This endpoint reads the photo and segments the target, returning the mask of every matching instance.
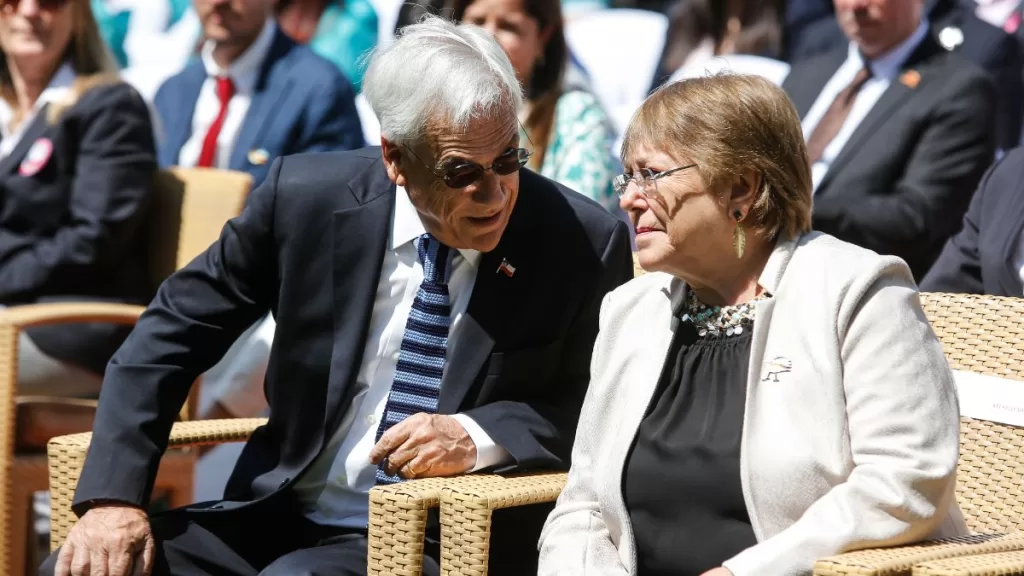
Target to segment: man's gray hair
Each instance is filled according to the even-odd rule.
[[[427,16],[421,22],[405,27],[401,35],[389,46],[373,55],[364,77],[363,88],[366,99],[379,121],[381,135],[397,145],[413,145],[422,141],[429,123],[439,122],[455,131],[465,130],[473,118],[492,117],[507,112],[515,116],[522,105],[522,90],[513,67],[501,48],[486,31],[476,26],[456,24],[435,16]]]

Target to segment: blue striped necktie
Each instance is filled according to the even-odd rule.
[[[416,413],[437,413],[440,388],[445,360],[450,322],[450,304],[448,284],[454,252],[427,233],[416,239],[419,260],[422,264],[424,276],[412,306],[402,341],[394,379],[376,435],[377,442],[387,429]],[[376,474],[377,484],[391,484],[403,481],[401,477],[387,475],[384,470],[384,461],[378,467]]]

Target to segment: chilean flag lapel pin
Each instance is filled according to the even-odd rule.
[[[496,272],[504,273],[508,277],[510,278],[514,275],[516,268],[509,263],[507,259],[503,258]]]

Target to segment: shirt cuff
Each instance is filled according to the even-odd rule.
[[[490,436],[469,416],[462,414],[454,414],[453,416],[465,429],[476,446],[477,455],[476,464],[469,472],[476,472],[482,469],[488,468],[508,462],[511,458],[510,454],[501,446],[494,442]]]

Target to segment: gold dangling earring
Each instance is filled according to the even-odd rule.
[[[735,210],[733,215],[736,220],[736,227],[734,228],[733,239],[733,247],[738,259],[742,259],[745,250],[746,238],[746,233],[740,223],[743,216],[740,210]]]

